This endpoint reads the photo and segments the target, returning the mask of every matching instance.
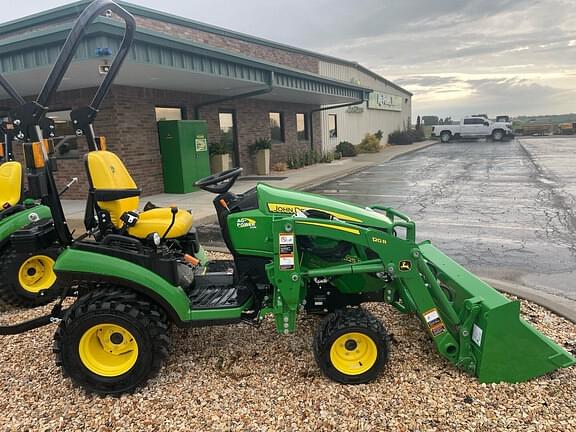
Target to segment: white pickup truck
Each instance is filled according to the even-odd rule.
[[[511,122],[495,122],[482,117],[477,117],[472,116],[463,118],[459,125],[436,125],[432,127],[432,137],[439,137],[442,142],[447,142],[454,138],[480,138],[489,137],[496,141],[500,141],[506,138],[514,138],[513,131]]]

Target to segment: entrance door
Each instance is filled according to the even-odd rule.
[[[239,151],[238,147],[236,113],[234,110],[220,110],[219,113],[220,138],[220,142],[228,148],[232,158],[232,167],[240,167],[240,162]]]

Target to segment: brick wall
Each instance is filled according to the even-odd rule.
[[[271,62],[314,73],[319,73],[319,59],[315,57],[293,52],[292,51],[269,47],[265,45],[245,41],[234,38],[216,34],[179,25],[138,16],[136,18],[137,26],[168,34],[179,38],[188,39],[192,41],[223,49],[230,52],[258,58]]]
[[[183,107],[188,113],[188,118],[193,118],[194,105],[206,100],[206,96],[182,92],[121,86],[113,86],[103,104],[98,115],[95,125],[96,134],[107,136],[108,149],[118,154],[123,160],[138,185],[143,191],[144,196],[163,192],[163,177],[154,107],[159,106]],[[303,149],[310,149],[310,142],[299,142],[297,138],[295,117],[297,112],[307,112],[318,106],[249,99],[245,99],[204,107],[200,112],[200,118],[207,121],[209,142],[219,141],[219,128],[218,113],[219,109],[236,110],[239,149],[241,165],[247,175],[255,172],[255,161],[248,148],[258,138],[270,138],[269,120],[268,113],[272,111],[284,112],[285,143],[274,144],[271,151],[271,164],[285,160],[288,154],[298,148]],[[80,138],[78,142],[81,155],[79,159],[58,160],[59,171],[54,174],[60,188],[73,177],[79,177],[79,183],[66,193],[65,199],[81,199],[86,197],[88,185],[83,159],[83,155],[87,152],[87,147],[84,139]],[[57,93],[51,111],[70,109],[89,103],[96,89],[84,89]],[[319,115],[314,113],[314,146],[318,151],[321,147],[321,137]],[[21,146],[15,145],[16,157],[21,160]],[[6,105],[5,101],[0,101],[0,106]]]

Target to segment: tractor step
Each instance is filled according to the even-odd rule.
[[[206,273],[225,273],[229,274],[234,273],[234,268],[235,268],[233,260],[216,260],[210,261],[206,264]]]
[[[196,277],[195,284],[189,295],[191,309],[197,310],[204,309],[234,308],[242,305],[247,301],[251,294],[249,288],[243,285],[238,286],[234,285],[234,274],[225,272],[217,272],[213,273],[209,273]]]

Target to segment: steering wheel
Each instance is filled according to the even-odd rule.
[[[194,185],[204,190],[217,194],[222,194],[227,192],[233,185],[242,172],[244,168],[232,168],[201,179],[195,182]]]

